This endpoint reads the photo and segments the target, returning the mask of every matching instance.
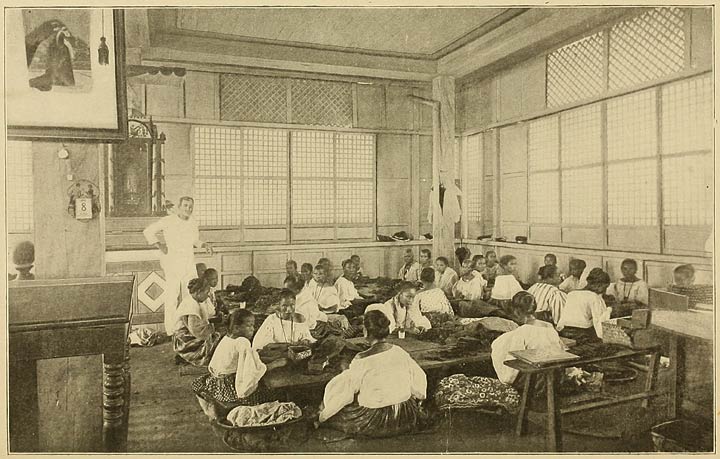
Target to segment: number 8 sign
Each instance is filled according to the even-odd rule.
[[[68,206],[68,213],[78,220],[91,220],[99,214],[100,210],[99,193],[97,187],[92,182],[85,180],[77,180],[68,190],[69,201]]]

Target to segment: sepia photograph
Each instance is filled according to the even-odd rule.
[[[4,19],[6,291],[6,454],[422,454],[712,454],[716,453],[715,356],[715,4],[666,5],[305,5],[47,7],[27,4],[2,7]]]

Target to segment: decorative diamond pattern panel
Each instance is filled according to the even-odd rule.
[[[669,154],[713,149],[713,87],[712,74],[682,81],[664,86],[662,92],[662,148],[663,154]]]
[[[152,271],[138,284],[137,293],[137,298],[140,305],[144,306],[152,312],[158,312],[164,304],[163,294],[165,286],[165,281],[159,273]]]
[[[242,157],[241,152],[241,129],[211,127],[194,127],[194,160],[196,176],[239,176],[241,172]]]
[[[709,154],[675,157],[667,157],[662,159],[663,180],[662,188],[663,200],[663,217],[665,225],[709,225],[713,223],[713,195],[714,191],[713,176],[713,157]]]
[[[557,169],[559,166],[559,145],[558,116],[551,116],[553,117],[544,118],[530,123],[528,133],[528,158],[530,171]]]
[[[346,127],[352,127],[353,113],[353,104],[351,87],[350,83],[313,80],[292,79],[291,87],[292,123]]]
[[[220,80],[221,119],[226,120],[287,123],[287,80],[269,77],[227,74],[221,74]]]
[[[373,183],[370,181],[361,182],[357,181],[340,181],[336,183],[337,204],[337,223],[342,224],[372,224],[373,220]]]
[[[339,178],[345,178],[372,179],[374,175],[375,159],[375,154],[374,149],[375,139],[374,135],[368,134],[346,134],[338,133],[336,136],[336,145],[335,150],[336,156],[336,176]]]
[[[561,148],[562,168],[573,167],[601,162],[601,119],[600,104],[594,104],[583,108],[562,113],[561,118]]]
[[[291,133],[292,151],[292,171],[293,177],[334,177],[334,163],[333,159],[334,141],[332,132],[316,131],[294,131]]]
[[[243,198],[244,202],[243,213],[245,225],[285,225],[287,221],[287,179],[245,179],[243,186]]]
[[[559,172],[553,171],[551,172],[543,172],[530,174],[529,179],[529,214],[530,222],[534,223],[549,224],[558,224],[560,219],[559,210],[559,204],[560,200],[559,191]]]
[[[334,223],[334,210],[335,206],[334,191],[334,182],[331,180],[293,180],[292,189],[292,218],[293,224],[304,224],[321,225]]]
[[[7,219],[7,233],[24,233],[33,231],[33,160],[32,142],[8,141],[6,157],[6,186],[8,191],[6,203]]]
[[[607,104],[607,138],[608,160],[614,160],[649,157],[657,155],[657,124],[656,93],[654,89],[610,100]]]
[[[610,29],[609,60],[609,89],[618,89],[657,79],[683,70],[685,57],[684,11],[676,7],[663,7],[654,9],[632,19],[618,23]]]
[[[201,226],[239,226],[242,221],[241,194],[242,188],[240,178],[221,178],[199,177],[195,176],[195,213]]]
[[[288,131],[269,129],[243,129],[243,174],[247,177],[287,177],[288,171]]]
[[[565,105],[575,101],[586,99],[598,95],[604,90],[603,63],[603,40],[602,33],[597,33],[567,45],[547,55],[547,106],[554,107]]]
[[[600,225],[602,212],[602,167],[591,167],[590,168],[576,169],[562,172],[562,220],[564,224],[579,225]]]
[[[608,165],[608,224],[613,225],[638,226],[657,226],[657,159],[635,161]]]
[[[479,173],[481,163],[483,155],[482,146],[482,133],[465,138],[465,144],[464,165],[467,170],[467,181],[463,187],[463,194],[465,205],[465,215],[470,222],[482,222],[482,216],[483,178]]]

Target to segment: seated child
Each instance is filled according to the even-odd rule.
[[[673,284],[677,286],[684,287],[689,287],[694,284],[695,276],[695,271],[693,265],[689,264],[684,264],[676,267],[673,272]]]
[[[320,258],[317,264],[323,266],[325,272],[326,280],[329,284],[333,284],[335,280],[334,273],[334,267],[331,261],[327,258]]]
[[[537,306],[535,317],[541,320],[547,320],[555,324],[557,324],[561,316],[562,311],[565,306],[567,295],[557,287],[560,282],[560,278],[557,266],[553,265],[544,265],[539,270],[539,281],[528,289],[528,293],[532,294],[535,299]]]
[[[352,279],[354,280],[358,279],[364,276],[361,264],[361,260],[359,255],[353,254],[350,258],[353,263],[355,264],[356,270],[356,279]]]
[[[295,294],[290,290],[285,289],[281,292],[279,310],[268,316],[257,331],[252,343],[252,348],[256,350],[261,350],[267,345],[273,343],[302,344],[314,343],[315,341],[311,334],[306,322],[304,316],[295,313]]]
[[[463,262],[460,269],[460,276],[452,290],[454,298],[468,300],[470,301],[483,299],[485,290],[487,283],[483,277],[475,274],[473,260],[470,258],[466,258]]]
[[[453,288],[458,279],[458,275],[453,268],[449,267],[449,263],[447,257],[437,257],[435,264],[435,268],[437,273],[436,280],[439,288],[442,289],[447,297],[453,297]]]
[[[491,299],[498,301],[508,301],[512,299],[515,294],[523,290],[517,279],[517,259],[511,255],[505,255],[500,258],[498,264],[499,268],[491,294]]]
[[[424,248],[420,250],[419,255],[419,263],[421,267],[421,269],[427,267],[433,267],[431,250],[426,248]]]
[[[402,280],[417,283],[419,282],[419,279],[421,267],[419,263],[414,261],[414,254],[412,249],[406,249],[404,256],[404,264],[400,269],[398,274],[398,278]]]
[[[423,313],[437,313],[453,315],[453,310],[443,290],[435,285],[435,270],[430,267],[425,267],[421,272],[421,280],[423,284],[423,289],[415,295],[414,302],[415,306]]]
[[[473,262],[474,272],[478,275],[483,275],[484,272],[486,267],[485,257],[481,254],[479,254],[472,257]]]
[[[297,269],[298,269],[297,262],[291,259],[286,262],[286,279],[287,277],[298,278],[298,280],[301,276]]]
[[[356,277],[356,267],[350,258],[342,261],[343,275],[336,280],[335,285],[339,298],[339,309],[346,309],[351,306],[353,301],[362,299],[362,297],[357,291],[353,282]]]
[[[313,268],[312,264],[308,263],[303,263],[301,267],[300,277],[303,282],[304,282],[304,286],[307,286],[310,281],[312,280],[313,276]]]
[[[221,317],[223,312],[227,312],[227,311],[217,297],[215,292],[219,281],[219,277],[217,271],[213,268],[208,268],[203,271],[202,276],[210,288],[207,300],[203,303],[203,307],[207,309],[208,315],[210,317],[216,316]]]
[[[544,266],[553,266],[557,267],[557,258],[555,254],[551,253],[547,253],[544,257],[543,264],[544,262]],[[563,273],[558,269],[557,271],[561,282],[565,279],[565,277]]]
[[[333,284],[329,282],[325,265],[318,264],[313,271],[313,277],[306,287],[320,306],[320,310],[326,313],[330,314],[338,312],[341,308],[340,304],[340,300],[337,289]]]
[[[193,381],[192,388],[203,411],[212,419],[222,418],[224,415],[215,402],[233,405],[255,405],[271,401],[276,398],[272,392],[263,385],[261,380],[267,369],[283,366],[285,362],[277,360],[266,365],[261,360],[256,350],[251,347],[250,341],[253,335],[255,318],[249,310],[240,309],[235,311],[230,315],[227,334],[223,337],[217,346],[208,367],[209,373],[202,376]]]
[[[617,302],[624,303],[629,303],[633,305],[647,306],[649,293],[647,284],[636,276],[637,268],[637,262],[633,259],[624,259],[621,264],[621,271],[623,275],[621,279],[610,285],[606,293],[614,297]]]
[[[581,289],[583,286],[580,280],[586,267],[585,261],[581,259],[572,259],[569,263],[568,277],[559,285],[560,290],[566,293],[568,293],[572,291]]]
[[[562,336],[582,341],[595,340],[602,337],[602,322],[609,320],[612,311],[612,307],[607,307],[602,297],[611,283],[609,275],[600,268],[593,268],[587,276],[587,286],[582,290],[574,290],[568,294],[565,306],[557,327]]]

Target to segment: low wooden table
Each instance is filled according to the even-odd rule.
[[[399,346],[408,352],[424,370],[434,369],[469,363],[487,361],[491,359],[490,352],[479,352],[473,355],[447,359],[440,359],[433,355],[440,351],[452,350],[455,346],[442,345],[409,337],[401,340],[395,336],[387,337],[388,342]],[[340,372],[323,371],[321,374],[315,375],[308,374],[293,365],[271,370],[267,372],[263,379],[264,383],[271,389],[286,389],[315,386],[323,386]],[[363,342],[366,338],[352,338],[350,342],[358,343]]]
[[[561,415],[591,410],[638,400],[644,400],[645,405],[649,399],[661,394],[655,392],[655,387],[659,363],[660,351],[659,345],[642,349],[624,349],[611,356],[584,358],[538,367],[529,364],[519,360],[511,360],[504,362],[507,366],[518,370],[521,376],[525,376],[516,428],[516,433],[519,437],[526,432],[527,426],[528,402],[529,394],[533,386],[531,382],[537,378],[544,378],[547,402],[546,413],[546,439],[548,451],[555,452],[562,450]],[[641,355],[652,355],[643,392],[631,395],[614,397],[610,399],[577,404],[567,408],[561,408],[558,401],[557,392],[559,382],[558,373],[568,367],[578,367],[584,365],[632,358]]]

